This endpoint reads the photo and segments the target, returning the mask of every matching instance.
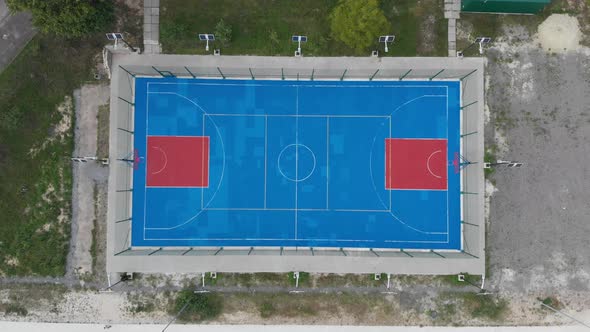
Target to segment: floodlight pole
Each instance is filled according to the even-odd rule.
[[[209,39],[207,36],[206,41],[206,51],[209,51]]]

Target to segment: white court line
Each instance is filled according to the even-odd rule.
[[[447,146],[447,150],[446,163],[444,164],[448,165],[448,155],[449,151],[448,147],[449,135],[449,116],[448,105],[449,101],[448,94],[448,85],[446,88],[446,121],[447,125],[446,128]],[[449,191],[448,193],[449,185],[449,178],[447,175],[447,194],[446,192],[447,200],[447,231],[446,229],[447,235],[447,242],[450,242],[449,237],[450,228],[449,223],[450,214],[449,197]],[[448,169],[447,172],[448,174]]]
[[[329,141],[330,143],[329,136],[329,125],[330,117],[326,117],[326,209],[330,208],[329,207],[329,154],[330,148]]]
[[[204,138],[205,134],[205,114],[203,114],[202,117],[202,135]],[[201,209],[203,209],[204,203],[204,188],[202,188],[201,191]],[[201,179],[205,178],[204,177],[204,167],[202,167],[202,174]],[[202,147],[202,158],[204,158],[204,144]],[[207,181],[207,186],[208,184],[208,179]]]
[[[172,189],[187,188],[196,188],[200,189],[204,188],[206,189],[209,187],[197,186],[146,186],[149,188],[161,188],[165,189],[168,188]]]
[[[433,156],[438,153],[442,153],[442,150],[437,150],[430,154],[430,155],[428,158],[426,163],[427,169],[431,175],[437,178],[442,178],[442,176],[437,175],[433,173],[430,167],[430,161]],[[445,166],[445,171],[448,171],[448,163],[446,163]],[[447,191],[448,189],[448,182],[447,183]],[[448,181],[448,179],[446,180]]]
[[[431,86],[417,86],[416,87],[422,88],[429,87],[433,87]],[[387,85],[389,86],[383,86],[388,88],[397,87],[395,86],[391,86]],[[322,239],[309,239],[311,240],[322,241]],[[447,92],[447,109],[448,107],[448,91]],[[401,242],[416,242],[414,241],[398,241]],[[328,241],[333,241],[333,239],[325,239]],[[376,87],[373,85],[369,85],[371,86],[366,86],[369,87]],[[444,87],[448,90],[448,86],[442,86]],[[296,134],[296,137],[298,134],[298,130],[297,128]],[[343,116],[346,117],[356,117],[354,116]],[[304,117],[302,116],[296,115],[296,117]],[[226,84],[216,84],[219,85],[228,85]],[[298,161],[298,156],[296,156],[296,160]],[[317,115],[314,117],[323,117],[321,116],[317,116]],[[448,118],[448,111],[447,113],[447,120]],[[374,116],[377,117],[383,117],[381,116]],[[298,103],[298,97],[296,102]],[[146,117],[146,123],[147,121],[147,115]],[[390,126],[390,132],[391,130],[391,124]],[[174,84],[179,84],[177,83],[171,83]],[[346,86],[349,87],[354,87],[352,86]],[[408,86],[402,86],[405,87],[410,87]],[[428,242],[433,242],[431,241],[425,241]],[[390,120],[391,122],[391,116],[390,118],[389,116]],[[298,168],[298,162],[297,164],[297,168]],[[297,209],[297,204],[296,206],[296,211]],[[262,240],[260,239],[255,239],[258,240]],[[339,88],[342,86],[338,86]],[[448,133],[448,129],[447,127],[447,131]],[[144,228],[144,232],[145,234],[145,230]],[[447,236],[448,238],[448,234],[447,232]],[[212,240],[214,239],[210,239],[208,240]],[[321,86],[324,87],[326,86]],[[211,115],[214,116],[216,115]],[[360,117],[362,116],[357,116]],[[296,193],[297,195],[297,190]],[[447,199],[448,201],[448,196]],[[283,239],[278,239],[281,240]],[[297,123],[296,126],[297,127]],[[297,169],[296,170],[297,173]]]
[[[298,145],[298,133],[299,117],[297,116],[295,119],[295,175],[295,179],[298,180],[298,168],[299,164],[298,153],[299,148]],[[298,236],[298,214],[297,210],[298,204],[298,183],[296,180],[295,185],[295,231],[294,235],[296,240]],[[298,115],[299,105],[299,90],[296,86],[296,114]]]
[[[250,81],[242,80],[249,83],[245,84],[233,83],[213,83],[191,82],[148,82],[148,84],[157,85],[191,85],[214,86],[236,86],[243,87],[247,86],[264,87],[302,87],[307,88],[309,87],[314,88],[318,87],[327,88],[355,88],[359,87],[364,88],[419,88],[423,89],[428,88],[444,88],[448,86],[444,85],[442,86],[436,85],[376,85],[378,84],[373,85],[361,84],[354,85],[326,84],[319,85],[313,84],[286,84],[278,86],[278,85],[259,83],[251,84]],[[162,93],[158,91],[150,93]],[[421,81],[424,82],[431,82],[429,81]]]
[[[393,208],[392,205],[392,192],[393,191],[389,190],[389,208],[390,212],[391,212]],[[391,140],[392,136],[392,119],[390,115],[389,120],[389,137]],[[389,169],[391,175],[391,168],[390,170]],[[390,183],[389,186],[390,187],[391,187]],[[386,162],[387,164],[387,161]]]
[[[264,192],[263,205],[265,209],[267,206],[267,145],[267,139],[268,121],[268,117],[265,117],[265,124],[264,145]]]
[[[160,151],[164,157],[164,165],[159,170],[155,172],[151,172],[152,175],[158,174],[162,172],[167,166],[167,163],[168,161],[166,152],[164,150],[157,146],[153,146],[151,147]],[[147,166],[146,168],[146,174],[147,172]],[[147,141],[147,136],[146,139]]]
[[[347,115],[342,115],[320,114],[256,114],[234,113],[217,113],[215,114],[208,114],[208,116],[214,117],[214,116],[237,117],[286,117],[309,118],[323,118],[327,117],[344,118],[387,118],[391,116],[387,115],[370,115],[365,114],[359,115],[355,114]]]
[[[146,213],[147,207],[147,173],[148,151],[148,142],[147,144],[148,139],[147,137],[149,133],[148,127],[149,125],[148,118],[149,120],[149,81],[146,88],[146,103],[145,136],[146,134],[145,141],[145,158],[146,162],[145,171],[144,185],[143,208],[144,211],[143,216],[143,239],[146,240],[146,227],[147,211]]]
[[[448,141],[447,138],[390,138],[393,140],[435,140]]]
[[[298,209],[292,208],[204,208],[204,210],[209,211],[295,211],[302,212],[300,211],[311,212],[315,211],[320,212],[369,212],[388,213],[391,211],[383,209],[379,210],[367,209],[332,209],[296,208]]]
[[[221,134],[218,127],[212,118],[209,118],[215,128],[215,129],[220,140],[223,158],[222,167],[220,178],[218,185],[210,200],[209,200],[205,206],[207,206],[212,202],[220,188],[224,177],[225,169],[225,148]],[[203,211],[202,209],[200,210],[193,216],[182,223],[172,227],[151,227],[149,228],[145,227],[145,220],[146,216],[145,211],[145,204],[144,206],[144,241],[145,239],[145,233],[146,229],[153,230],[169,230],[178,228],[187,224],[191,222],[197,218]],[[192,104],[200,110],[203,114],[207,115],[207,112],[198,104],[192,100],[184,96],[174,92],[162,92],[158,94],[165,94],[174,95],[181,98],[186,100]],[[149,115],[146,111],[146,122]],[[149,90],[149,82],[148,84],[148,92]],[[147,185],[145,189],[147,192]]]
[[[289,238],[148,238],[143,240],[152,241],[220,241],[315,241],[338,242],[345,242],[382,243],[437,243],[444,244],[449,242],[441,241],[417,240],[371,240],[349,239],[340,239],[306,238],[295,239]]]

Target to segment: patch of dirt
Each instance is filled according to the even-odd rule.
[[[431,14],[422,19],[420,24],[419,33],[418,31],[420,41],[417,48],[417,54],[430,54],[434,53],[436,44],[435,41],[436,35],[434,30],[436,22],[436,18],[435,15]]]
[[[544,49],[549,52],[553,52],[562,53],[567,51],[578,50],[580,47],[580,41],[582,37],[582,33],[577,18],[566,14],[553,14],[547,18],[544,22],[539,25],[536,40],[541,46]]]
[[[63,140],[68,134],[72,125],[73,117],[73,102],[71,96],[65,96],[63,102],[57,106],[58,113],[61,115],[59,122],[52,128],[51,133],[47,139],[39,146],[33,146],[29,151],[29,155],[32,157],[36,156],[36,154],[43,150],[47,145],[53,143],[56,139]]]
[[[143,9],[143,0],[117,0],[117,2],[120,6],[122,4],[130,8],[131,9],[138,11]]]
[[[47,203],[51,203],[52,201],[50,197],[55,191],[53,184],[49,184],[45,192],[42,196],[43,201],[44,201]]]
[[[17,257],[10,256],[6,256],[5,259],[5,263],[6,265],[14,267],[19,266],[20,263]]]

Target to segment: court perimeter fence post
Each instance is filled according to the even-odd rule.
[[[219,67],[216,67],[219,73],[222,77],[224,79],[226,79],[225,75],[223,73]]]
[[[442,69],[433,76],[428,79],[431,81],[444,71],[446,69]]]
[[[343,81],[345,76],[347,72],[347,70],[346,68],[340,78],[340,81]]]
[[[474,258],[478,259],[480,258],[464,250],[461,250],[461,252],[470,256]]]
[[[409,69],[406,73],[399,78],[400,81],[402,81],[405,77],[411,73],[412,69]]]
[[[372,81],[379,71],[379,69],[378,69],[370,76],[369,81]]]
[[[118,66],[126,72],[133,77],[137,76],[136,75],[123,67],[120,65]]]
[[[196,76],[190,71],[188,67],[184,66],[185,70],[193,77],[191,78],[196,78]]]
[[[118,97],[119,99],[127,103],[132,106],[134,106],[134,103],[131,102],[119,96]]]
[[[460,109],[463,110],[463,109],[468,107],[477,103],[479,101],[475,100],[477,101],[474,101],[468,104],[461,107]]]
[[[461,81],[477,71],[477,69],[474,69],[474,70],[464,76],[460,78]]]
[[[460,136],[461,138],[475,134],[479,133],[477,132],[479,131],[475,131],[465,134],[463,134]]]
[[[463,224],[468,225],[476,227],[478,227],[480,226],[472,223],[470,223],[463,221],[460,222]]]

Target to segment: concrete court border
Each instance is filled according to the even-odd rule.
[[[484,110],[484,58],[454,58],[300,57],[214,56],[113,54],[111,68],[110,168],[107,225],[107,272],[188,273],[213,271],[220,272],[281,272],[298,271],[332,273],[448,274],[467,273],[485,275],[484,173],[483,168],[484,144],[483,138]],[[462,107],[461,134],[461,153],[473,163],[461,171],[462,208],[462,251],[454,251],[336,248],[278,247],[200,247],[134,248],[130,247],[131,203],[131,168],[118,160],[131,152],[133,124],[134,77],[139,76],[159,76],[169,74],[185,77],[246,78],[271,79],[364,80],[461,80],[461,103]]]

